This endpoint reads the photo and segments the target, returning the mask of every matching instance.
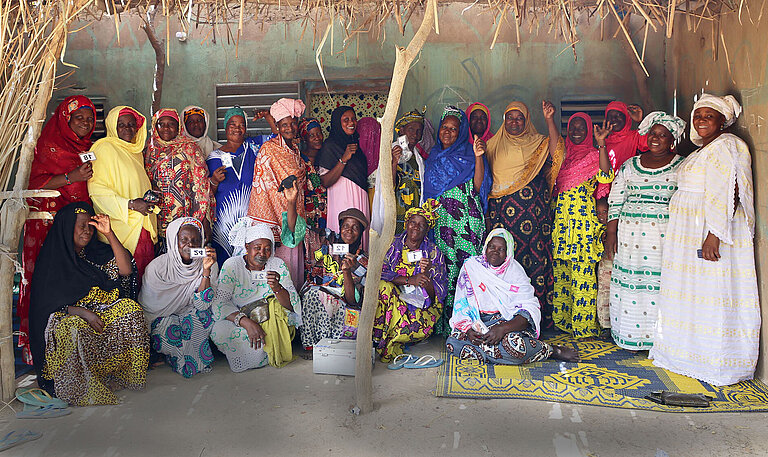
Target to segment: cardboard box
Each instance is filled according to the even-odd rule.
[[[338,339],[324,338],[313,346],[313,372],[316,374],[325,374],[354,376],[355,372],[356,356],[356,340],[344,340]],[[374,360],[374,351],[372,351],[372,365]]]

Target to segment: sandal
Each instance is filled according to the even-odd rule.
[[[405,363],[403,366],[409,369],[432,368],[441,366],[445,362],[441,359],[437,359],[431,355],[424,355],[414,362]]]
[[[397,356],[394,359],[387,367],[391,370],[397,370],[402,368],[405,364],[417,359],[414,355],[404,353]]]
[[[37,387],[28,387],[26,388],[20,388],[15,391],[16,399],[25,404],[41,407],[51,406],[54,408],[63,409],[68,407],[67,403],[57,398],[52,397],[47,391]]]
[[[17,412],[15,416],[19,419],[44,419],[64,416],[70,414],[71,410],[68,408],[63,409],[55,408],[52,406],[48,406],[41,408],[33,408],[28,410],[25,406],[25,411]]]
[[[29,430],[22,431],[11,431],[0,440],[0,452],[20,444],[38,439],[42,436],[42,433],[36,432]]]

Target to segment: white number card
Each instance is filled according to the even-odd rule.
[[[82,162],[85,163],[91,161],[95,161],[96,157],[94,153],[92,152],[83,152],[85,153],[80,153],[79,156]]]
[[[337,255],[345,255],[349,253],[349,245],[347,244],[333,244],[332,247],[332,254]]]
[[[263,282],[267,281],[267,272],[266,270],[263,270],[259,271],[253,271],[251,272],[252,280],[255,281],[263,281]]]
[[[221,158],[222,164],[224,167],[231,168],[233,167],[233,163],[232,156],[230,153],[225,152],[221,154]]]
[[[190,254],[191,258],[203,258],[207,256],[206,251],[204,248],[191,248],[190,250]]]
[[[413,263],[418,262],[423,258],[423,253],[420,249],[415,251],[409,251],[407,254],[407,259],[409,263]]]
[[[409,146],[407,137],[404,135],[398,137],[398,145],[404,150],[402,151],[408,150]]]

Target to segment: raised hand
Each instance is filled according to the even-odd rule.
[[[393,147],[392,152],[392,161],[393,165],[394,165],[398,164],[402,155],[403,150],[402,150],[401,146],[397,145]]]
[[[89,221],[89,225],[93,226],[100,234],[107,235],[111,230],[111,225],[109,216],[102,214],[97,214],[91,217],[91,221]]]
[[[473,149],[474,153],[476,157],[479,157],[485,154],[487,145],[486,144],[483,140],[476,135],[474,136]]]
[[[628,112],[629,110],[630,117],[633,121],[639,123],[641,122],[643,118],[643,114],[644,114],[642,109],[639,105],[635,104],[631,104],[627,106]]]
[[[203,270],[209,273],[212,267],[216,262],[216,252],[214,248],[210,247],[206,247],[206,256],[203,260]]]
[[[358,147],[358,145],[354,143],[350,144],[348,144],[342,157],[342,161],[347,163],[356,152]]]
[[[547,100],[543,100],[542,103],[542,112],[546,120],[547,119],[553,119],[556,111],[555,107],[553,103]]]
[[[298,184],[298,180],[294,180],[294,181],[291,187],[287,188],[283,191],[285,197],[290,204],[295,204],[298,198],[299,193]]]
[[[610,134],[612,132],[613,124],[604,120],[601,128],[598,124],[594,124],[594,135],[596,143],[601,146],[605,144],[605,140]]]

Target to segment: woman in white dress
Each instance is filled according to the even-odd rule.
[[[753,244],[755,216],[750,152],[744,140],[723,130],[733,124],[742,108],[732,96],[720,97],[704,94],[694,105],[691,121],[691,140],[700,148],[685,159],[678,170],[678,190],[670,202],[670,217],[664,244],[659,312],[654,345],[649,355],[657,366],[719,386],[728,385],[753,378],[758,355],[760,316]]]

